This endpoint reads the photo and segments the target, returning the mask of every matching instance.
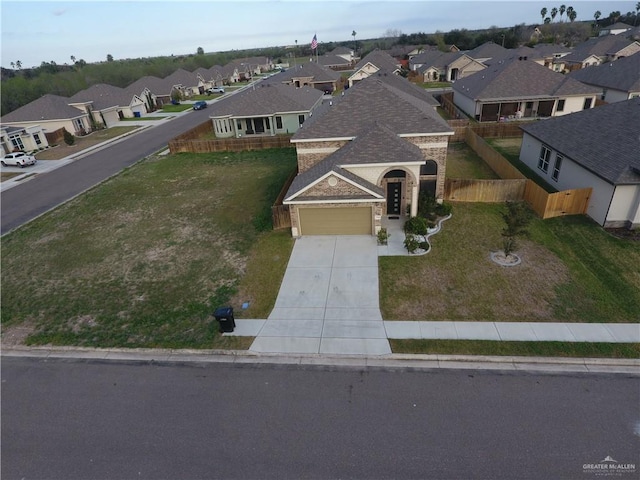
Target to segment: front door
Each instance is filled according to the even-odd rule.
[[[391,183],[387,183],[387,215],[399,215],[401,211],[401,189],[402,183],[398,182]]]

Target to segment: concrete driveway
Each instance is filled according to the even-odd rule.
[[[251,351],[278,353],[365,354],[374,355],[391,354],[391,352],[379,307],[378,264],[377,238],[370,236],[308,236],[296,240],[276,302],[274,309],[260,330],[251,347]]]

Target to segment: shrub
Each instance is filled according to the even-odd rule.
[[[422,217],[413,217],[405,222],[404,229],[405,233],[409,234],[418,235],[426,235],[428,226],[427,225],[427,220]]]
[[[405,239],[404,241],[404,245],[407,250],[410,254],[414,253],[419,247],[419,242],[414,235],[410,234],[408,234]]]
[[[448,203],[443,202],[442,204],[437,204],[435,208],[435,213],[439,216],[446,216],[450,214],[452,210],[452,205]]]
[[[378,241],[378,245],[387,245],[388,241],[388,239],[390,236],[386,228],[381,228],[378,233],[377,235]]]
[[[527,227],[533,216],[532,212],[525,202],[506,202],[506,212],[503,212],[502,216],[506,224],[502,231],[503,241],[503,247],[505,255],[508,255],[516,249],[516,237],[527,233]]]
[[[74,144],[75,143],[75,139],[74,135],[69,132],[65,129],[64,130],[63,135],[65,143],[70,146]]]
[[[419,243],[419,247],[424,250],[427,251],[430,249],[430,246],[428,242],[424,241]]]

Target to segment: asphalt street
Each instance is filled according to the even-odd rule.
[[[597,477],[583,468],[610,457],[620,464],[640,466],[640,394],[638,378],[626,375],[509,373],[462,370],[439,371],[400,369],[210,363],[170,364],[3,357],[2,364],[2,403],[1,462],[3,479],[244,479],[357,479],[588,479]],[[621,479],[639,478],[638,468],[618,474]]]
[[[1,212],[0,227],[0,234],[4,234],[72,198],[153,153],[165,147],[170,139],[208,120],[209,112],[205,109],[180,116],[160,125],[152,127],[92,153],[60,168],[31,179],[23,184],[4,191],[0,195]]]

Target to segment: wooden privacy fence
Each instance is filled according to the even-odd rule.
[[[169,149],[171,153],[204,153],[224,151],[232,151],[257,150],[271,148],[292,148],[290,141],[291,135],[265,136],[257,136],[238,138],[229,138],[219,139],[215,138],[207,139],[202,139],[203,136],[213,134],[213,125],[211,121],[207,121],[180,135],[169,141]]]
[[[475,128],[467,127],[465,136],[467,144],[479,155],[502,180],[471,180],[447,179],[445,183],[445,199],[453,201],[484,202],[526,201],[538,216],[544,219],[565,215],[586,214],[592,189],[590,188],[567,190],[554,193],[550,193],[530,179],[528,179],[502,155],[496,151],[482,138],[477,134]]]
[[[446,179],[445,184],[445,200],[468,202],[492,202],[519,201],[524,198],[526,179],[496,180],[462,179]]]
[[[274,229],[291,228],[291,222],[289,210],[289,205],[283,205],[282,203],[285,195],[297,174],[297,170],[296,168],[288,178],[280,192],[272,208],[272,221]]]
[[[51,145],[56,144],[60,142],[64,139],[64,134],[65,128],[63,127],[59,129],[52,132],[44,132],[47,140],[48,145]]]

